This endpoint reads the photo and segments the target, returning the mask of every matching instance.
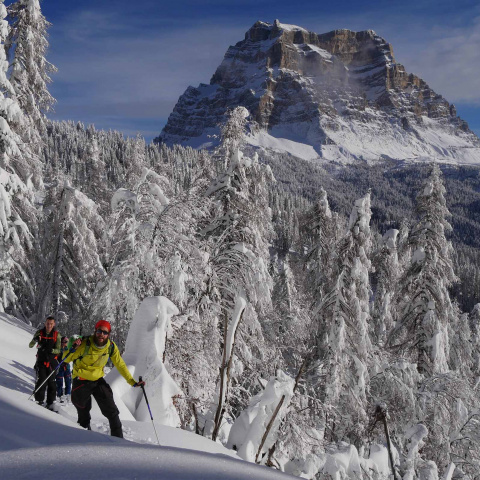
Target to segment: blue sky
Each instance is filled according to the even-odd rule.
[[[373,29],[393,45],[396,60],[404,65],[408,71],[419,75],[438,93],[457,106],[458,113],[480,136],[480,2],[471,0],[408,0],[327,2],[304,0],[205,0],[137,0],[42,0],[42,12],[52,24],[49,33],[50,48],[48,58],[60,70],[54,76],[50,90],[58,102],[51,117],[93,123],[97,128],[116,129],[130,136],[140,132],[148,140],[159,134],[178,98],[188,86],[208,83],[228,47],[243,39],[245,32],[258,20],[272,23],[277,18],[283,23],[296,24],[320,34],[340,27],[355,30]]]

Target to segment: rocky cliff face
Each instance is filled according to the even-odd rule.
[[[433,91],[422,79],[406,72],[404,67],[395,60],[391,45],[372,31],[355,32],[347,30],[338,30],[319,35],[295,26],[281,24],[276,20],[273,25],[258,21],[246,34],[244,40],[229,48],[223,60],[208,85],[202,84],[197,88],[189,87],[179,100],[157,140],[169,144],[177,143],[199,147],[214,146],[219,124],[224,121],[226,110],[242,105],[250,111],[252,124],[251,145],[285,151],[304,158],[352,162],[358,160],[373,161],[383,158],[403,160],[432,159],[454,163],[480,163],[480,141],[456,114],[455,107]]]

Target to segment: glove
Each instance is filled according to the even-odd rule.
[[[145,382],[143,381],[139,381],[137,382],[132,386],[135,387],[140,387],[145,385]]]
[[[33,348],[37,343],[36,348],[39,348],[38,342],[41,336],[37,335],[36,334],[29,344],[29,348]]]

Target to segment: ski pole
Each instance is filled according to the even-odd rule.
[[[38,390],[46,383],[49,379],[58,369],[65,361],[68,356],[75,352],[75,349],[70,349],[68,354],[65,357],[59,364],[48,376],[42,384],[32,393],[28,399],[29,400],[33,397]]]
[[[143,392],[147,406],[148,408],[152,423],[155,433],[157,440],[158,445],[160,446],[160,444],[156,430],[152,414],[148,400],[144,386],[145,385],[141,385],[141,388]],[[142,382],[142,376],[139,377],[139,382]]]

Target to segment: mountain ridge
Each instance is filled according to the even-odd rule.
[[[381,159],[410,160],[436,159],[445,163],[480,164],[480,141],[463,120],[457,116],[455,106],[431,89],[425,81],[406,70],[395,58],[391,44],[371,30],[356,32],[344,29],[318,34],[294,25],[281,24],[277,19],[273,24],[257,21],[246,33],[244,39],[228,49],[223,60],[211,78],[210,83],[188,88],[178,101],[157,141],[169,145],[180,144],[197,148],[213,148],[218,142],[218,125],[223,122],[227,111],[240,105],[246,107],[251,115],[249,143],[259,148],[285,151],[309,160],[317,159],[350,163],[360,160],[369,162]]]

